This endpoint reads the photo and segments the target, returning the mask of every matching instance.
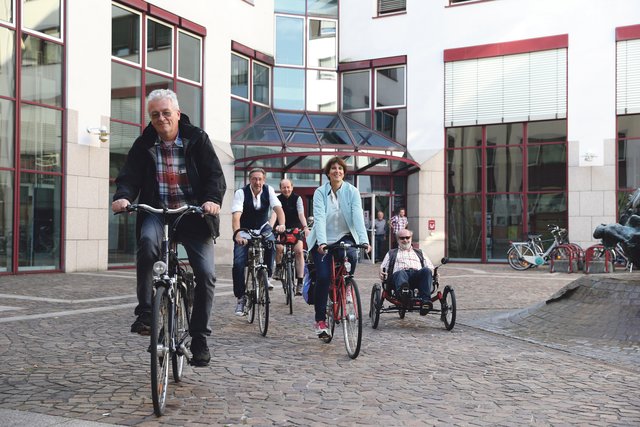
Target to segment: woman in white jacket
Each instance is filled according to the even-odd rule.
[[[324,168],[324,173],[330,180],[315,190],[313,201],[314,225],[307,239],[307,245],[310,249],[313,256],[316,272],[316,282],[314,299],[315,313],[315,333],[321,338],[329,336],[331,332],[326,322],[326,306],[332,272],[332,256],[326,253],[326,246],[333,243],[344,242],[367,245],[367,253],[370,248],[365,226],[360,194],[358,189],[344,180],[347,169],[347,165],[341,157],[334,157],[328,161]],[[347,254],[351,264],[351,274],[354,273],[357,260],[357,253],[356,249],[350,249]]]

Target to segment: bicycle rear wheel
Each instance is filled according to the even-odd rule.
[[[441,305],[441,318],[447,330],[450,330],[454,327],[456,319],[456,299],[454,290],[449,285],[445,286],[442,298],[440,301]]]
[[[286,279],[285,284],[286,302],[289,307],[289,314],[293,314],[293,298],[295,290],[294,289],[294,277],[293,266],[289,259],[285,264],[285,277]]]
[[[189,335],[189,328],[192,310],[192,301],[189,297],[189,289],[193,287],[193,284],[181,278],[178,284],[178,291],[176,295],[175,303],[176,315],[175,313],[174,335],[176,342],[176,350],[172,355],[172,363],[173,377],[175,382],[181,381],[184,366],[186,349],[185,342]]]
[[[353,278],[345,278],[344,295],[341,295],[339,303],[341,304],[340,309],[340,316],[343,328],[345,346],[347,353],[351,359],[355,359],[358,355],[361,347],[362,329],[361,300],[357,284]]]
[[[161,286],[155,289],[152,308],[152,320],[150,340],[151,366],[151,387],[154,412],[157,417],[162,415],[165,407],[169,370],[169,359],[170,331],[169,317],[171,314],[171,304],[165,288]]]
[[[269,297],[268,293],[267,270],[262,268],[258,274],[258,278],[256,290],[256,294],[255,311],[257,311],[259,328],[261,335],[266,336],[268,328],[269,316]]]

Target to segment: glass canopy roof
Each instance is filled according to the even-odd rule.
[[[261,167],[269,171],[274,169],[286,172],[311,173],[320,173],[326,160],[334,156],[353,157],[354,173],[408,175],[419,170],[418,164],[408,157],[406,147],[380,133],[375,131],[340,113],[318,113],[269,110],[232,136],[232,147],[235,158],[236,170],[247,170],[257,167]]]

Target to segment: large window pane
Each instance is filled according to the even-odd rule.
[[[510,123],[512,124],[491,125],[486,127],[486,143],[488,146],[495,145],[507,145],[522,144],[523,140],[523,125],[520,123]]]
[[[184,83],[178,81],[176,91],[180,106],[181,112],[187,114],[192,124],[199,127],[202,127],[202,108],[201,104],[202,96],[202,89],[199,87]]]
[[[336,37],[337,21],[327,20],[309,19],[309,38],[307,47],[308,51],[307,54],[308,58],[307,65],[309,67],[336,68],[336,52],[337,48],[336,41]]]
[[[30,29],[46,34],[50,36],[60,38],[61,34],[60,30],[61,20],[61,0],[29,0],[22,3],[22,19],[24,27]]]
[[[554,190],[564,190],[566,187],[566,148],[565,144],[547,144],[543,145],[528,146],[528,169],[529,191]]]
[[[14,167],[14,147],[15,143],[14,138],[15,134],[14,129],[14,102],[8,100],[0,99],[0,167]]]
[[[305,77],[304,70],[279,68],[274,68],[274,107],[280,109],[303,110],[305,106],[304,99],[304,93],[305,89],[304,84]]]
[[[167,73],[172,73],[172,60],[173,32],[172,28],[149,19],[147,23],[147,66]]]
[[[516,241],[522,239],[523,235],[523,203],[521,194],[515,194],[509,195],[502,194],[487,197],[487,216],[486,220],[487,228],[487,258],[491,260],[498,260],[503,261],[506,253],[510,245],[509,241]]]
[[[370,108],[370,71],[358,71],[360,72],[346,73],[342,74],[342,81],[343,87],[342,94],[343,110]]]
[[[291,65],[304,66],[304,61],[303,53],[304,49],[304,20],[299,18],[280,16],[276,16],[276,63],[283,65]]]
[[[618,145],[618,188],[623,189],[634,189],[640,187],[640,139],[633,140],[619,140]]]
[[[300,0],[274,0],[274,8],[275,12],[287,13],[296,14],[300,14],[305,15],[305,2]]]
[[[231,135],[232,135],[243,128],[248,125],[250,116],[249,109],[249,104],[236,99],[231,98]]]
[[[8,171],[0,171],[0,272],[12,271],[13,243],[13,211],[14,207],[13,202],[14,193],[13,180],[13,173]]]
[[[617,121],[617,125],[618,138],[640,138],[640,113],[635,115],[630,115],[618,116]]]
[[[124,59],[139,64],[140,62],[140,34],[141,30],[140,21],[141,23],[140,15],[129,11],[117,6],[112,5],[112,56]]]
[[[447,153],[447,168],[448,184],[447,188],[449,193],[473,193],[481,191],[481,173],[482,169],[481,156],[481,149],[464,149],[462,150],[449,150]]]
[[[486,150],[487,160],[486,176],[487,178],[487,192],[520,192],[523,190],[522,185],[522,149],[519,147],[501,147],[499,148],[490,148]]]
[[[567,202],[566,193],[562,192],[557,193],[537,194],[528,194],[528,232],[534,234],[549,234],[546,227],[551,223],[566,228],[567,226]]]
[[[406,145],[407,139],[406,108],[400,108],[398,109],[388,109],[375,111],[375,129],[390,138]]]
[[[111,122],[110,137],[110,165],[109,163],[110,171],[109,175],[111,179],[115,179],[117,177],[119,170],[123,167],[127,155],[135,139],[141,134],[141,130],[139,126],[134,126],[116,122]]]
[[[15,42],[15,31],[0,27],[0,95],[11,97],[15,96]]]
[[[482,127],[478,126],[473,127],[467,127],[449,128],[446,130],[447,134],[447,147],[451,148],[482,146]]]
[[[108,261],[110,266],[127,265],[135,264],[135,252],[136,248],[135,229],[136,220],[134,215],[109,215],[109,240]],[[110,197],[115,193],[115,184],[110,184]]]
[[[405,102],[405,67],[395,67],[393,68],[380,69],[376,70],[376,107],[399,106],[404,106]]]
[[[338,0],[307,0],[307,13],[310,15],[322,15],[334,17],[338,17]]]
[[[141,117],[140,113],[141,109],[141,95],[142,91],[141,84],[141,70],[116,62],[112,62],[111,66],[112,70],[111,75],[111,118],[114,119],[137,123]]]
[[[20,177],[20,186],[19,261],[19,271],[51,269],[58,269],[60,256],[61,194],[61,176],[25,173],[23,172]]]
[[[61,169],[61,163],[62,141],[61,137],[62,129],[62,112],[60,111],[38,106],[28,105],[23,105],[21,111],[20,157],[20,165],[22,169],[37,170],[51,172],[59,172]]]
[[[57,106],[62,106],[62,46],[49,41],[32,36],[27,36],[23,43],[24,47],[22,52],[21,71],[21,81],[22,99]]]
[[[345,116],[347,116],[370,128],[371,128],[371,115],[370,111],[364,111],[362,112],[356,112],[346,113]]]
[[[253,98],[254,102],[263,103],[261,104],[270,105],[270,79],[269,68],[257,63],[253,63]]]
[[[0,20],[8,22],[13,22],[13,19],[12,0],[0,0]]]
[[[183,32],[178,32],[178,76],[196,82],[201,82],[201,41],[200,39]]]
[[[566,124],[566,120],[556,120],[552,121],[530,122],[527,127],[528,138],[528,142],[532,143],[541,142],[555,142],[566,141],[567,137]]]
[[[337,112],[337,73],[330,71],[307,70],[307,83],[308,87],[307,96],[307,110],[321,112]]]
[[[231,94],[248,100],[249,96],[248,86],[249,82],[249,77],[248,72],[249,62],[247,59],[231,54]]]
[[[468,196],[455,196],[447,198],[448,224],[447,242],[448,250],[448,257],[456,259],[474,260],[477,261],[481,258],[482,205],[480,195],[470,195]]]

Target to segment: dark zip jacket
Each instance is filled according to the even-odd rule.
[[[179,135],[182,140],[185,158],[185,162],[188,178],[198,205],[211,201],[221,206],[226,187],[226,183],[221,165],[208,136],[203,130],[191,124],[187,115],[182,112],[179,123]],[[157,159],[155,145],[159,138],[156,131],[151,122],[134,142],[127,156],[125,163],[116,179],[117,188],[112,200],[125,199],[132,203],[138,198],[137,202],[146,204],[158,208],[163,207],[159,194],[158,182],[156,177]],[[205,218],[208,229],[214,239],[219,236],[219,217],[206,215]],[[199,227],[203,222],[197,214],[185,218],[191,227]],[[138,238],[143,217],[139,216],[136,229]]]

